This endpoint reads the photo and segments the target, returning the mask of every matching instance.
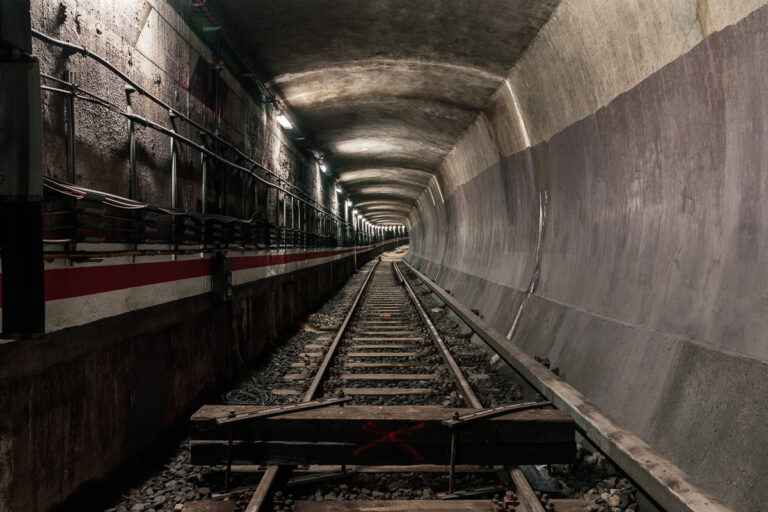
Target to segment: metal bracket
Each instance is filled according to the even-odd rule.
[[[470,424],[483,419],[488,419],[509,413],[538,408],[553,405],[548,401],[532,401],[493,408],[492,408],[466,414],[462,416],[456,414],[451,418],[442,421],[443,425],[449,428],[455,428]]]
[[[320,408],[332,405],[345,403],[353,400],[353,397],[342,397],[340,398],[335,398],[315,400],[301,403],[277,407],[269,409],[247,413],[237,414],[233,411],[227,416],[216,418],[216,425],[233,425],[257,419],[262,419],[300,411]]]

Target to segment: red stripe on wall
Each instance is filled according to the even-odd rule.
[[[45,270],[45,300],[49,301],[162,283],[211,275],[210,259],[206,259],[114,265],[52,269]],[[233,257],[231,261],[233,271],[328,257],[358,251],[370,250],[370,246],[349,249]],[[2,274],[0,274],[0,309],[2,306]]]
[[[321,251],[301,253],[275,254],[235,257],[231,258],[231,266],[233,271],[238,270],[283,264],[299,261],[321,258],[348,253],[355,250],[351,247],[350,249]]]
[[[45,300],[49,301],[117,290],[203,276],[210,275],[210,260],[206,259],[147,263],[54,269],[45,270]]]

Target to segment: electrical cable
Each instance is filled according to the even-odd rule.
[[[276,179],[297,190],[306,197],[305,201],[320,211],[341,221],[339,216],[331,212],[304,190],[281,177],[276,173],[248,156],[233,144],[227,141],[205,127],[170,106],[132,80],[124,73],[104,58],[97,54],[89,51],[83,46],[56,39],[32,28],[32,35],[45,43],[63,48],[67,51],[80,54],[94,60],[111,71],[140,94],[145,96],[168,112],[169,114],[186,122],[195,128],[236,152],[241,158],[258,167]],[[46,74],[45,78],[60,80]],[[62,81],[71,87],[70,83]]]

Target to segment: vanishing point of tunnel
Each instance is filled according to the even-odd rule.
[[[0,511],[269,511],[438,510],[545,512],[762,511],[768,494],[768,4],[757,0],[0,0]]]

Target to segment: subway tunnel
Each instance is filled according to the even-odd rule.
[[[763,205],[768,185],[768,6],[761,0],[501,0],[345,1],[117,0],[0,0],[0,187],[2,268],[0,378],[0,510],[88,510],[89,499],[106,511],[127,473],[188,434],[192,413],[230,389],[307,322],[306,317],[384,255],[408,246],[400,265],[426,293],[470,331],[467,341],[499,355],[545,398],[574,417],[577,432],[641,490],[646,510],[762,510],[768,495],[768,211]],[[174,510],[170,499],[151,510]]]

